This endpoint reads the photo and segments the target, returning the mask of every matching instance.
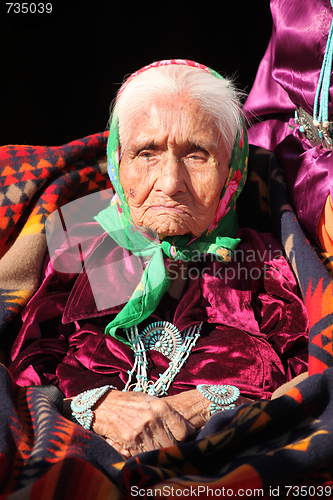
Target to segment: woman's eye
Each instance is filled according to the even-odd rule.
[[[192,154],[188,156],[189,159],[193,161],[206,161],[207,159],[205,155],[200,153],[198,154]]]
[[[152,152],[143,150],[138,153],[138,156],[145,159],[149,159],[152,158],[153,155]]]
[[[204,149],[200,147],[197,147],[199,148],[195,148],[191,153],[190,151],[187,157],[192,160],[195,161],[207,161],[209,156],[210,156],[208,152]]]

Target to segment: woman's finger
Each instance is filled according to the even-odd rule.
[[[194,426],[175,410],[170,406],[168,404],[169,411],[165,413],[164,419],[164,427],[172,434],[176,441],[184,441],[188,436],[193,434],[196,430]]]
[[[171,446],[176,444],[176,440],[165,424],[162,418],[156,418],[158,419],[151,420],[145,427],[144,431],[141,436],[144,445],[146,449],[154,449]]]

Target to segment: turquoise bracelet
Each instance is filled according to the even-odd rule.
[[[93,417],[93,413],[91,409],[104,394],[111,389],[118,390],[111,385],[106,385],[101,387],[85,391],[76,396],[71,402],[70,406],[72,411],[72,420],[80,425],[87,430],[91,429]]]
[[[237,400],[240,395],[240,391],[237,387],[229,385],[213,385],[201,384],[196,387],[210,402],[210,409],[211,415],[219,411],[223,411],[233,409],[235,406],[234,402]]]

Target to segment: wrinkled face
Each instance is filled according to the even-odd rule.
[[[122,153],[119,173],[120,179],[135,225],[148,227],[156,231],[160,237],[188,234],[199,236],[207,229],[214,218],[219,203],[220,195],[228,175],[228,157],[224,146],[221,141],[218,129],[193,99],[179,95],[171,101],[161,98],[149,103],[132,123],[131,131]]]

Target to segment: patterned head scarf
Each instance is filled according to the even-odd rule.
[[[100,224],[119,245],[138,256],[144,256],[148,264],[145,268],[141,280],[129,301],[110,324],[106,328],[105,333],[115,336],[124,342],[124,337],[116,335],[117,328],[128,328],[141,322],[149,316],[156,308],[162,297],[169,287],[170,280],[163,261],[164,256],[177,260],[187,261],[197,255],[214,254],[222,261],[229,262],[231,254],[236,247],[240,240],[235,237],[238,227],[235,205],[236,200],[242,189],[246,179],[248,155],[248,146],[246,129],[243,118],[237,134],[229,166],[229,174],[221,195],[219,204],[214,219],[206,231],[199,237],[194,238],[190,235],[183,235],[167,237],[161,241],[151,238],[139,228],[134,226],[129,209],[119,178],[120,149],[119,144],[118,119],[114,113],[111,123],[107,148],[108,172],[116,193],[109,207],[98,214],[96,219]],[[147,66],[134,73],[125,81],[118,94],[119,95],[133,78],[150,68],[166,65],[184,65],[193,66],[210,73],[220,79],[224,78],[213,70],[193,61],[176,59],[160,61]]]

